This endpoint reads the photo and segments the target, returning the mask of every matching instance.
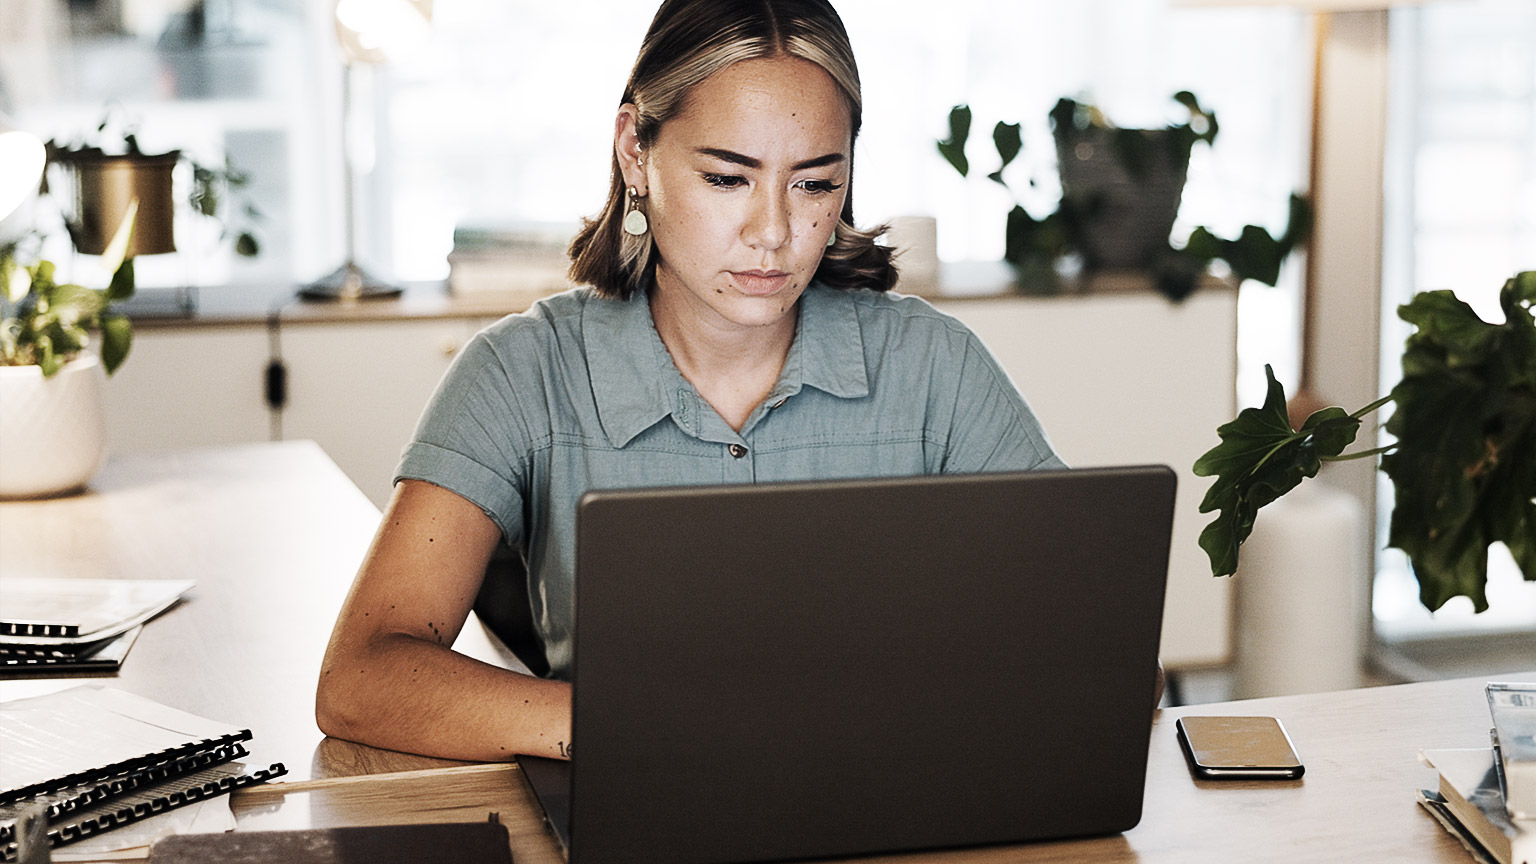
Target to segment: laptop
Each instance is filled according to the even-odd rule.
[[[1009,843],[1118,833],[1137,825],[1141,814],[1176,478],[1165,465],[1012,473],[591,492],[578,504],[572,762],[524,757],[519,762],[571,864],[606,862],[756,862]]]

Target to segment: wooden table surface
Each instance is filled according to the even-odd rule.
[[[199,583],[185,601],[148,625],[116,677],[0,681],[0,700],[34,695],[91,680],[253,730],[252,761],[283,761],[291,776],[237,797],[235,809],[243,827],[299,827],[393,818],[440,820],[414,804],[422,789],[460,797],[455,814],[495,808],[510,828],[519,864],[561,861],[514,766],[474,766],[379,750],[323,737],[313,722],[313,696],[320,658],[337,610],[377,524],[378,512],[315,445],[297,442],[113,459],[85,494],[46,501],[0,502],[0,574],[124,578],[193,578]],[[1415,803],[1415,790],[1435,786],[1435,772],[1416,761],[1418,749],[1485,746],[1489,721],[1480,678],[1162,709],[1153,728],[1143,822],[1125,835],[1087,840],[876,858],[885,862],[1159,862],[1307,861],[1466,862],[1468,854]],[[1284,722],[1308,770],[1303,780],[1289,782],[1214,782],[1193,780],[1174,736],[1174,718],[1192,714],[1269,714]],[[515,663],[472,621],[455,648],[493,662]],[[433,771],[366,780],[357,775]],[[913,760],[913,782],[923,782],[921,761]],[[1536,680],[1536,671],[1498,678]]]
[[[182,602],[147,624],[116,676],[0,680],[0,699],[14,699],[90,682],[123,689],[187,711],[252,729],[251,762],[284,762],[291,780],[459,764],[325,741],[313,719],[314,695],[322,654],[337,613],[376,528],[379,512],[316,444],[301,441],[182,451],[110,459],[84,494],[45,500],[0,502],[0,576],[193,579],[197,583]],[[505,662],[477,623],[470,622],[456,647],[490,662]]]

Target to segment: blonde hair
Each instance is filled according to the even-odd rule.
[[[681,111],[692,88],[718,71],[743,60],[790,56],[813,62],[828,73],[844,96],[850,114],[851,144],[857,139],[862,117],[861,85],[849,41],[841,20],[827,0],[667,0],[659,8],[643,42],[620,103],[636,105],[635,133],[642,149],[654,144],[663,124]],[[606,296],[625,298],[642,289],[653,276],[657,252],[650,232],[634,237],[621,229],[628,202],[626,188],[616,153],[612,162],[610,191],[606,204],[596,217],[587,220],[570,245],[570,275],[578,284],[588,284]],[[898,280],[891,249],[874,243],[887,226],[861,231],[855,228],[852,208],[853,174],[850,154],[848,191],[835,233],[835,242],[824,254],[815,278],[831,287],[888,290]]]

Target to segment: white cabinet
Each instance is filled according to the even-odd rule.
[[[287,371],[287,399],[281,417],[282,438],[315,440],[374,503],[382,508],[389,498],[393,471],[422,411],[446,369],[465,343],[487,320],[442,317],[438,319],[324,323],[284,323],[281,333],[282,360]]]
[[[1144,463],[1166,463],[1179,474],[1162,648],[1163,663],[1171,667],[1207,666],[1228,661],[1233,617],[1229,579],[1214,579],[1197,537],[1211,516],[1197,511],[1210,479],[1195,477],[1190,469],[1197,457],[1217,443],[1216,428],[1236,416],[1236,291],[1206,288],[1177,305],[1152,292],[1085,294],[1051,297],[938,300],[934,304],[969,325],[997,357],[1040,418],[1058,453],[1073,467]]]
[[[110,451],[124,453],[266,441],[272,439],[272,415],[264,398],[264,378],[270,355],[268,333],[263,325],[192,327],[136,327],[129,357],[107,383],[104,397]]]
[[[378,507],[387,503],[394,468],[420,414],[446,368],[470,336],[494,318],[432,317],[388,320],[283,321],[274,333],[260,321],[224,325],[144,326],[137,328],[130,357],[107,384],[105,399],[110,450],[125,453],[277,440],[314,439]],[[274,360],[280,360],[285,380],[281,411],[268,408],[267,369]]]

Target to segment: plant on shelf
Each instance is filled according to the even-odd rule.
[[[92,330],[100,333],[100,361],[108,374],[114,373],[126,358],[132,343],[132,326],[127,316],[110,308],[112,303],[130,298],[135,290],[133,258],[125,256],[137,210],[136,202],[131,204],[120,228],[103,254],[102,263],[112,275],[106,288],[96,289],[57,280],[55,263],[42,258],[29,264],[21,263],[18,243],[0,249],[0,362],[0,366],[38,366],[45,379],[53,376],[90,346]]]
[[[1292,194],[1287,227],[1278,239],[1259,226],[1247,225],[1236,239],[1220,238],[1205,227],[1196,228],[1183,247],[1172,247],[1168,238],[1180,205],[1189,159],[1196,144],[1213,145],[1218,129],[1215,113],[1202,107],[1194,95],[1182,90],[1172,98],[1189,113],[1188,120],[1159,129],[1132,129],[1115,126],[1094,105],[1063,97],[1050,112],[1062,196],[1056,210],[1038,219],[1025,208],[1003,175],[1024,149],[1019,123],[998,122],[992,134],[1000,165],[986,177],[1009,190],[1016,202],[1006,217],[1004,259],[1015,267],[1022,285],[1057,290],[1064,258],[1077,257],[1086,273],[1130,268],[1151,273],[1159,290],[1175,301],[1187,296],[1213,261],[1222,259],[1239,282],[1251,278],[1274,286],[1283,260],[1307,236],[1311,211],[1304,198]],[[949,137],[936,143],[941,154],[962,177],[969,176],[969,160],[964,152],[973,119],[969,105],[956,105],[949,111]]]
[[[106,242],[106,233],[115,216],[104,211],[123,207],[130,193],[139,198],[145,219],[131,253],[154,254],[172,251],[172,170],[181,162],[189,164],[193,179],[186,200],[195,212],[218,223],[221,239],[232,239],[234,252],[245,257],[255,257],[261,249],[257,228],[264,217],[246,193],[250,175],[236,168],[226,154],[220,165],[199,162],[178,149],[156,154],[145,153],[139,143],[136,123],[124,119],[109,106],[90,140],[71,143],[51,141],[46,144],[47,161],[69,170],[74,176],[78,209],[65,223],[76,249],[87,254],[99,254]]]
[[[1322,462],[1381,456],[1380,469],[1393,481],[1394,501],[1387,545],[1407,553],[1419,584],[1421,603],[1433,612],[1454,596],[1468,596],[1477,612],[1486,610],[1487,555],[1490,544],[1503,542],[1527,581],[1536,581],[1536,314],[1536,271],[1525,271],[1506,281],[1498,297],[1505,321],[1488,324],[1450,291],[1422,292],[1398,309],[1399,316],[1417,328],[1407,339],[1402,359],[1403,377],[1388,395],[1353,413],[1334,406],[1313,413],[1295,430],[1287,418],[1285,392],[1267,366],[1268,392],[1263,407],[1247,409],[1217,430],[1222,442],[1195,462],[1194,474],[1217,477],[1201,504],[1201,512],[1219,511],[1199,538],[1217,577],[1236,572],[1240,545],[1251,533],[1258,510],[1318,473]],[[1345,455],[1365,415],[1391,402],[1395,407],[1384,428],[1396,441],[1384,447]]]

